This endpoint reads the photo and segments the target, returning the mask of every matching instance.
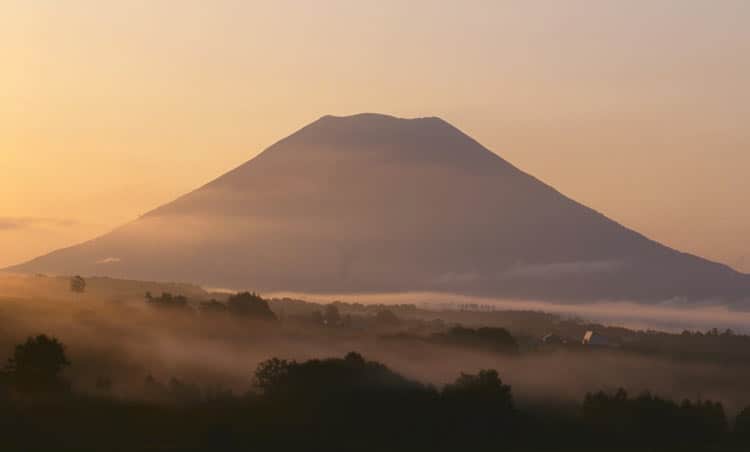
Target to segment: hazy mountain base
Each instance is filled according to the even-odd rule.
[[[125,397],[140,398],[143,379],[148,375],[164,380],[172,377],[206,386],[222,387],[240,391],[248,390],[252,373],[259,362],[273,356],[301,360],[327,356],[341,356],[353,349],[384,363],[408,377],[439,385],[452,381],[460,372],[486,368],[498,369],[505,381],[512,384],[519,406],[556,402],[563,406],[575,406],[587,391],[623,387],[635,394],[646,389],[671,398],[708,398],[723,402],[730,415],[750,403],[746,383],[750,377],[750,366],[746,357],[732,355],[717,341],[708,351],[685,359],[667,349],[659,354],[653,351],[664,347],[658,343],[647,353],[614,349],[555,348],[538,350],[526,348],[519,356],[509,356],[470,348],[444,345],[417,340],[386,339],[399,331],[420,337],[446,328],[431,321],[439,318],[445,324],[516,326],[512,331],[525,343],[533,343],[534,338],[520,338],[525,332],[538,338],[546,328],[562,327],[560,319],[542,314],[526,315],[530,320],[522,323],[523,313],[435,311],[393,309],[403,320],[399,326],[380,327],[372,321],[374,314],[351,312],[356,317],[352,328],[332,328],[313,324],[307,315],[295,315],[295,305],[307,310],[320,306],[291,301],[277,301],[270,303],[282,320],[272,324],[228,317],[157,309],[147,306],[142,297],[122,298],[116,303],[100,298],[105,291],[72,293],[60,278],[25,277],[22,281],[37,289],[34,298],[0,298],[0,350],[9,350],[30,335],[45,333],[58,337],[69,347],[71,360],[77,365],[68,372],[74,388],[82,392],[93,391],[100,376],[111,379],[113,393]],[[576,326],[570,334],[579,334],[586,324]],[[115,282],[121,293],[129,293],[121,282]],[[349,313],[342,307],[342,315]]]
[[[635,300],[647,303],[679,297],[698,302],[715,297],[737,306],[750,306],[750,277],[723,265],[680,252],[653,241],[580,204],[515,167],[451,125],[437,118],[401,119],[383,115],[365,114],[348,117],[323,117],[273,145],[253,159],[209,183],[101,237],[45,255],[15,267],[16,271],[116,276],[121,278],[191,281],[203,284],[236,288],[251,287],[264,292],[286,290],[305,292],[373,292],[435,291],[487,296],[560,301]]]

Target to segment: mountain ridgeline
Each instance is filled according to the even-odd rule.
[[[678,298],[697,301],[722,299],[738,306],[750,306],[750,277],[726,266],[668,248],[641,235],[572,200],[515,167],[439,118],[401,119],[383,115],[363,114],[346,117],[325,116],[273,145],[253,159],[213,181],[99,238],[43,256],[13,268],[17,271],[95,275],[152,280],[189,281],[217,287],[240,288],[251,287],[259,290],[338,293],[425,291],[565,301],[629,299],[647,302]]]

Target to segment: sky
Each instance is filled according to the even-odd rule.
[[[750,3],[744,0],[656,0],[380,1],[88,0],[0,0],[0,267],[93,238],[207,182],[247,160],[271,144],[321,116],[376,112],[405,117],[440,116],[507,160],[573,198],[662,243],[750,271]]]

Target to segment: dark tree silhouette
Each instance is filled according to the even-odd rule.
[[[497,371],[493,369],[481,370],[477,375],[462,373],[453,384],[446,385],[442,394],[446,400],[472,404],[487,404],[491,405],[493,410],[505,412],[510,412],[513,408],[513,402],[511,394],[511,387],[502,383]]]
[[[257,387],[267,393],[277,389],[284,384],[291,368],[297,364],[294,361],[290,362],[286,360],[282,360],[277,358],[272,358],[262,362],[256,368],[253,384]]]
[[[324,396],[330,398],[339,395],[348,395],[372,391],[399,391],[405,389],[425,389],[422,385],[407,379],[392,371],[381,363],[366,360],[357,352],[350,352],[343,358],[315,359],[299,363],[295,361],[288,361],[275,358],[260,363],[255,372],[254,385],[270,395],[279,394],[293,394],[316,397]]]
[[[112,436],[117,436],[117,450],[189,450],[194,452],[224,450],[310,450],[407,451],[574,450],[578,452],[623,451],[720,451],[733,452],[748,451],[750,407],[738,416],[734,435],[728,434],[721,404],[705,401],[685,401],[678,403],[647,394],[632,398],[625,392],[588,394],[580,409],[564,415],[556,404],[528,406],[516,411],[509,386],[504,384],[495,370],[482,370],[475,374],[463,374],[441,391],[403,377],[378,362],[368,360],[353,351],[342,358],[315,359],[299,362],[273,358],[258,365],[253,385],[262,391],[237,396],[225,391],[206,388],[175,378],[159,381],[148,375],[138,402],[109,395],[111,381],[104,377],[97,379],[95,394],[73,394],[62,397],[21,397],[0,387],[0,450],[67,450],[112,451]],[[11,370],[14,376],[26,372],[21,369],[48,367],[44,373],[58,377],[65,361],[60,342],[40,336],[20,345]],[[58,366],[28,366],[30,356],[56,355]]]
[[[311,316],[311,320],[314,324],[319,325],[325,324],[324,323],[323,315],[320,311],[316,310],[312,312]]]
[[[185,309],[189,308],[188,300],[185,296],[179,295],[173,295],[168,292],[164,292],[158,297],[153,297],[150,292],[146,292],[145,297],[146,303],[152,306],[163,308]]]
[[[112,391],[113,383],[111,378],[106,376],[99,376],[96,380],[95,385],[96,389],[101,393],[109,394]]]
[[[394,326],[399,325],[400,321],[393,311],[389,309],[382,309],[377,312],[375,317],[375,321],[380,325],[385,326]]]
[[[230,296],[227,302],[228,311],[232,314],[242,317],[248,317],[263,320],[277,320],[276,316],[270,308],[267,301],[255,293],[243,292]]]
[[[212,300],[201,302],[198,308],[200,312],[205,314],[224,313],[228,311],[227,305],[223,303],[217,301],[213,299]]]
[[[662,446],[680,444],[693,446],[710,443],[716,440],[727,431],[727,423],[722,404],[709,401],[692,402],[686,399],[679,405],[673,401],[655,396],[647,392],[633,398],[629,397],[625,389],[620,389],[613,395],[602,392],[586,395],[583,404],[583,418],[595,434],[601,437],[629,443],[636,447],[658,444]]]
[[[737,415],[735,422],[735,426],[734,430],[737,435],[746,441],[750,441],[750,405],[742,411]]]
[[[78,275],[76,275],[70,279],[70,290],[77,293],[84,293],[86,286],[86,282],[84,278]]]
[[[514,354],[518,353],[519,347],[514,337],[505,328],[485,327],[474,329],[457,326],[452,328],[446,333],[439,333],[432,336],[433,340],[440,343],[465,347],[471,347],[482,348],[497,352]]]
[[[39,391],[50,391],[64,389],[66,385],[60,374],[65,367],[70,365],[65,353],[63,344],[55,338],[50,338],[45,335],[39,335],[34,338],[29,337],[26,342],[15,347],[13,357],[9,359],[6,369],[14,385],[20,390],[32,392]]]
[[[341,318],[340,313],[338,307],[334,304],[330,304],[326,306],[324,315],[323,316],[324,323],[328,326],[338,326],[341,322]]]

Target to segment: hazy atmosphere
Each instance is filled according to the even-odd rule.
[[[298,451],[415,452],[748,452],[750,436],[750,0],[504,0],[484,1],[0,0],[0,448],[4,452],[185,452]]]
[[[4,0],[0,20],[0,267],[15,264],[60,247],[72,245],[109,231],[239,165],[275,141],[325,114],[346,115],[370,110],[405,117],[440,116],[504,158],[567,195],[662,243],[750,272],[747,232],[750,228],[750,129],[743,123],[750,113],[750,26],[750,3],[743,1],[476,1],[448,3],[384,1],[378,2],[131,1],[127,2]]]

